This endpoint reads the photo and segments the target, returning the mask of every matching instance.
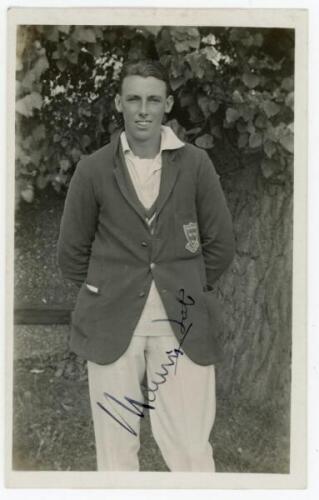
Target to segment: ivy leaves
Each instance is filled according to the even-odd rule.
[[[288,124],[293,120],[293,60],[289,63],[287,53],[284,58],[268,50],[270,32],[266,30],[254,30],[231,28],[204,34],[205,29],[179,28],[171,27],[157,33],[156,43],[160,56],[170,72],[171,82],[175,97],[187,114],[187,119],[181,116],[183,125],[191,129],[196,125],[197,133],[193,140],[197,146],[210,150],[227,130],[232,130],[232,138],[235,138],[235,144],[244,155],[260,151],[264,156],[262,173],[268,178],[290,164],[290,156],[293,152],[293,131],[288,128]],[[282,76],[283,71],[292,73],[287,76]]]
[[[195,143],[195,144],[201,148],[206,149],[210,149],[213,147],[214,143],[214,139],[212,136],[212,135],[206,133],[196,138]]]
[[[18,100],[16,103],[16,112],[17,112],[26,117],[30,117],[33,116],[35,108],[36,109],[41,109],[42,105],[42,96],[37,92],[31,92],[31,93]]]
[[[196,50],[199,49],[200,43],[200,34],[198,29],[193,27],[176,27],[171,30],[171,35],[173,43],[174,43],[175,49],[178,53],[186,53],[194,49]]]
[[[242,79],[244,83],[249,89],[253,89],[259,85],[260,81],[260,80],[259,76],[251,72],[247,72],[242,75]]]

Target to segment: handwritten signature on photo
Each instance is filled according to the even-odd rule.
[[[153,321],[166,321],[177,324],[179,327],[180,338],[178,347],[165,352],[169,361],[161,363],[160,368],[162,370],[154,373],[160,377],[159,381],[151,380],[152,388],[148,385],[144,387],[144,391],[148,394],[145,398],[147,402],[138,401],[127,396],[123,397],[124,402],[107,392],[102,393],[106,400],[110,400],[114,402],[125,410],[140,418],[144,418],[144,413],[145,409],[154,410],[155,406],[151,405],[156,401],[157,392],[160,386],[166,382],[169,374],[168,368],[174,366],[176,376],[177,364],[178,358],[185,354],[181,348],[187,336],[191,330],[193,324],[188,322],[188,314],[189,308],[195,304],[195,300],[189,295],[185,296],[185,291],[182,287],[178,292],[177,301],[181,304],[180,315],[179,319],[166,318]],[[137,437],[137,432],[125,419],[119,412],[115,411],[116,415],[103,404],[97,401],[97,405],[108,415],[127,431]]]

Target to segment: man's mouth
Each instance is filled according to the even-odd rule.
[[[143,128],[148,128],[151,123],[151,121],[147,120],[138,120],[134,123],[136,123],[137,127],[141,128],[145,129]]]
[[[141,124],[147,124],[152,122],[149,120],[137,120],[136,123]]]

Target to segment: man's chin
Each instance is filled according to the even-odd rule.
[[[157,137],[160,137],[161,133],[161,128],[159,127],[153,127],[145,129],[140,129],[136,127],[132,128],[130,128],[126,129],[127,136],[133,138],[131,139],[140,142],[146,142],[151,140]]]
[[[132,136],[134,139],[142,141],[146,141],[154,137],[154,132],[149,130],[135,130],[133,135]]]

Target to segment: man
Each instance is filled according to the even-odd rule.
[[[221,326],[219,309],[212,286],[233,259],[234,247],[231,219],[216,172],[205,151],[179,140],[170,128],[162,125],[164,115],[172,110],[173,102],[164,68],[157,62],[147,60],[124,65],[118,94],[115,99],[116,110],[123,115],[124,128],[110,143],[79,162],[70,184],[65,204],[58,244],[58,262],[63,274],[81,287],[73,314],[70,345],[73,351],[87,360],[90,398],[95,433],[98,470],[138,470],[139,428],[145,409],[149,410],[152,432],[170,471],[215,471],[215,466],[209,438],[215,415],[215,379],[214,364],[218,358],[217,336]],[[146,371],[147,385],[142,383]]]

